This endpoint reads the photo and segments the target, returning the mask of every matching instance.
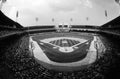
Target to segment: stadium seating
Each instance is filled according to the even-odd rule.
[[[73,72],[61,72],[50,70],[47,69],[42,66],[35,61],[34,58],[30,57],[29,55],[28,44],[29,36],[27,35],[23,36],[17,38],[12,41],[15,41],[10,44],[8,49],[4,50],[5,53],[3,61],[5,63],[6,67],[7,67],[11,70],[9,70],[9,74],[12,74],[15,79],[23,79],[27,77],[29,79],[34,79],[32,78],[37,79],[37,78],[48,79],[76,79],[74,78],[79,79],[79,78],[83,79],[87,79],[90,78],[97,79],[95,78],[103,79],[105,74],[103,73],[107,73],[108,70],[110,70],[111,63],[113,66],[113,62],[115,59],[114,57],[110,52],[111,49],[107,51],[109,53],[107,53],[95,63],[89,67],[79,71]],[[108,43],[107,44],[108,46]],[[13,73],[10,73],[11,72]]]
[[[114,42],[112,40],[116,38],[111,39],[112,38],[108,35],[103,34],[99,35],[100,39],[103,40],[104,43],[107,48],[107,50],[104,56],[100,57],[100,59],[97,59],[97,61],[88,67],[78,71],[68,72],[63,72],[51,70],[45,68],[41,65],[36,62],[34,58],[30,56],[29,47],[28,49],[29,43],[29,35],[27,34],[22,34],[18,35],[13,35],[10,37],[4,40],[0,41],[0,77],[2,79],[26,79],[24,78],[33,79],[103,79],[112,78],[112,76],[116,79],[120,76],[118,76],[116,71],[120,69],[115,69],[118,68],[119,68],[120,64],[118,63],[120,58],[119,58],[118,54],[118,50],[114,49],[116,48],[113,48],[118,44]],[[19,31],[2,30],[4,31],[0,31],[0,34],[1,36],[12,33],[16,33]],[[44,33],[42,37],[41,35],[41,39],[44,38],[48,37],[49,39],[49,34],[45,33]],[[76,32],[73,32],[72,36],[76,35]],[[82,36],[82,34],[84,35],[86,33],[81,33]],[[51,35],[55,36],[55,35],[51,33]],[[112,73],[114,74],[112,75],[108,75]],[[56,35],[60,36],[59,33]],[[69,37],[69,35],[67,32],[66,35],[68,34]],[[114,44],[114,43],[116,44],[114,47]],[[119,40],[115,41],[118,42]],[[112,72],[114,71],[115,73]],[[88,35],[89,37],[89,34]]]

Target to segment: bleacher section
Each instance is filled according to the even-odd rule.
[[[6,26],[0,26],[0,40],[4,39],[2,38],[7,38],[7,37],[18,34],[19,35],[20,34],[24,34],[25,32],[23,29],[10,27]]]
[[[120,52],[119,48],[120,42],[119,43],[120,37],[118,36],[116,36],[116,34],[120,34],[119,25],[120,25],[119,22],[115,22],[116,25],[117,23],[117,27],[112,21],[113,26],[112,24],[110,27],[108,27],[111,23],[107,25],[108,24],[103,25],[101,28],[97,28],[97,31],[98,31],[100,35],[99,36],[100,38],[107,48],[105,49],[107,49],[104,55],[100,57],[97,61],[88,67],[82,69],[82,70],[70,72],[63,72],[51,70],[45,68],[41,65],[37,63],[33,57],[31,57],[29,49],[29,37],[28,30],[30,34],[34,34],[37,35],[41,32],[48,32],[46,33],[41,33],[41,39],[48,37],[48,38],[50,37],[49,34],[51,34],[54,38],[57,34],[57,36],[61,36],[61,34],[57,33],[49,33],[52,32],[50,31],[55,32],[55,29],[53,29],[53,26],[49,27],[29,27],[23,28],[17,23],[13,21],[8,18],[6,20],[6,16],[1,12],[0,13],[0,36],[0,79],[42,79],[114,79],[120,79],[119,73],[120,69],[120,62],[119,64],[120,58]],[[70,34],[73,36],[76,35],[76,32],[74,32]],[[78,33],[83,34],[78,30],[74,30]],[[92,28],[93,29],[92,33],[93,32],[98,33]],[[18,27],[14,29],[14,25]],[[114,27],[115,25],[117,28],[118,29],[114,28]],[[18,29],[18,28],[22,28],[23,29]],[[74,28],[78,28],[77,26]],[[68,34],[70,33],[66,33],[66,35]],[[88,36],[89,38],[89,34],[88,32]],[[91,29],[90,27],[87,28]],[[104,33],[101,33],[99,32],[103,32]],[[86,26],[85,29],[86,31]],[[112,33],[112,37],[111,35]]]
[[[118,17],[105,24],[104,24],[99,28],[101,32],[103,32],[115,35],[119,35],[120,37],[120,16],[118,16]]]
[[[21,35],[14,35],[4,40],[0,41],[0,62],[0,78],[8,79],[25,79],[27,77],[29,79],[64,79],[80,79],[78,78],[85,79],[89,79],[93,78],[94,79],[99,79],[97,78],[103,79],[108,77],[112,77],[109,74],[109,73],[113,73],[111,70],[115,70],[113,71],[115,72],[116,69],[113,67],[119,68],[120,65],[117,62],[117,61],[119,58],[115,53],[117,52],[113,50],[114,47],[112,46],[113,44],[112,40],[111,43],[109,40],[110,38],[106,40],[105,38],[101,37],[102,40],[104,40],[104,44],[105,43],[108,50],[106,52],[103,57],[96,61],[96,63],[95,63],[89,67],[79,71],[73,72],[64,72],[49,70],[45,68],[41,65],[37,63],[34,59],[35,58],[30,57],[30,53],[28,48],[29,44],[29,35],[23,35],[19,34]],[[46,33],[44,34],[40,34],[43,35],[41,38],[49,37],[49,34],[55,36],[54,34],[50,33]],[[1,32],[2,34],[0,35],[9,34],[14,31],[6,30],[8,31],[4,31],[4,34],[1,30],[0,34]],[[117,79],[116,74],[113,74],[114,78]],[[77,34],[74,31],[73,36]],[[60,35],[56,33],[58,37],[59,35],[60,37],[61,33]],[[111,72],[108,73],[108,71],[111,71]],[[17,30],[15,33],[18,32]],[[9,76],[4,76],[7,75]],[[81,32],[80,34],[82,34]],[[89,34],[88,35],[89,37]]]
[[[55,32],[56,31],[54,27],[56,26],[53,25],[43,25],[39,26],[30,26],[22,28],[23,30],[30,34],[38,33],[47,32]]]
[[[93,78],[94,79],[99,79],[97,78],[103,79],[105,78],[104,75],[107,74],[108,70],[111,70],[113,64],[114,64],[113,61],[115,61],[116,57],[111,53],[110,52],[112,49],[107,50],[106,54],[92,65],[89,67],[79,71],[73,72],[61,72],[50,70],[47,69],[42,66],[36,62],[35,63],[34,59],[29,56],[29,51],[28,47],[29,43],[29,36],[27,35],[23,36],[15,36],[11,38],[8,39],[12,41],[7,42],[7,40],[0,42],[0,46],[2,43],[3,47],[0,47],[0,49],[5,49],[0,52],[0,53],[4,53],[3,57],[0,58],[4,58],[2,62],[0,62],[0,64],[4,70],[0,71],[0,77],[7,79],[7,76],[4,76],[4,74],[12,76],[14,76],[10,79],[23,79],[27,77],[29,79],[80,79],[78,78],[85,79],[89,79]],[[108,44],[113,45],[107,41],[103,41],[106,43],[107,46]],[[8,69],[6,72],[5,69],[8,68]],[[114,65],[117,66],[119,64]],[[104,38],[101,39],[105,40]],[[3,65],[5,66],[2,66]]]

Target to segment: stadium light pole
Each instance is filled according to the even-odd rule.
[[[35,18],[36,24],[38,24],[39,18],[37,17]]]
[[[108,15],[107,10],[105,10],[105,16],[107,19]]]
[[[104,13],[105,19],[108,20],[108,12],[105,8]]]
[[[16,23],[18,20],[19,12],[17,10],[16,15]]]
[[[86,17],[86,20],[89,21],[89,17]]]
[[[53,25],[55,20],[53,17],[52,20]]]
[[[71,18],[70,21],[70,26],[72,24],[73,20],[73,18]]]
[[[53,17],[52,20],[53,23],[55,21]]]

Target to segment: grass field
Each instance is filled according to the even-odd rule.
[[[83,39],[81,38],[85,39],[89,39],[93,37],[93,34],[85,33],[78,33],[74,32],[70,33],[72,32],[68,33],[57,33],[51,32],[53,33],[46,33],[38,34],[40,33],[31,35],[29,35],[33,37],[33,40],[35,36],[36,40],[39,39],[41,40],[47,38],[62,37],[75,37],[79,38]]]

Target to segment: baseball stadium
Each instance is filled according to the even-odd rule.
[[[76,0],[76,2],[72,0],[68,1],[68,0],[61,0],[56,1],[52,0],[48,1],[49,0],[36,0],[35,4],[32,0],[4,0],[0,0],[0,79],[120,79],[120,49],[119,50],[120,44],[120,16],[116,14],[118,14],[119,0],[110,0],[110,2],[107,0],[103,2],[99,0],[95,1],[96,0]],[[103,5],[105,9],[106,8],[104,16],[101,15],[103,10]],[[86,12],[90,14],[92,18],[86,16]],[[87,9],[94,10],[92,13]],[[52,21],[47,21],[51,19],[52,15]],[[15,7],[19,10],[17,12]],[[111,8],[115,8],[113,9],[111,13]],[[65,20],[69,18],[70,21]],[[78,21],[79,16],[81,17]],[[86,17],[85,20],[83,17]],[[75,8],[71,8],[75,6]],[[78,14],[75,12],[79,12]],[[14,14],[15,12],[15,16],[13,16]],[[83,12],[82,14],[81,9]]]

